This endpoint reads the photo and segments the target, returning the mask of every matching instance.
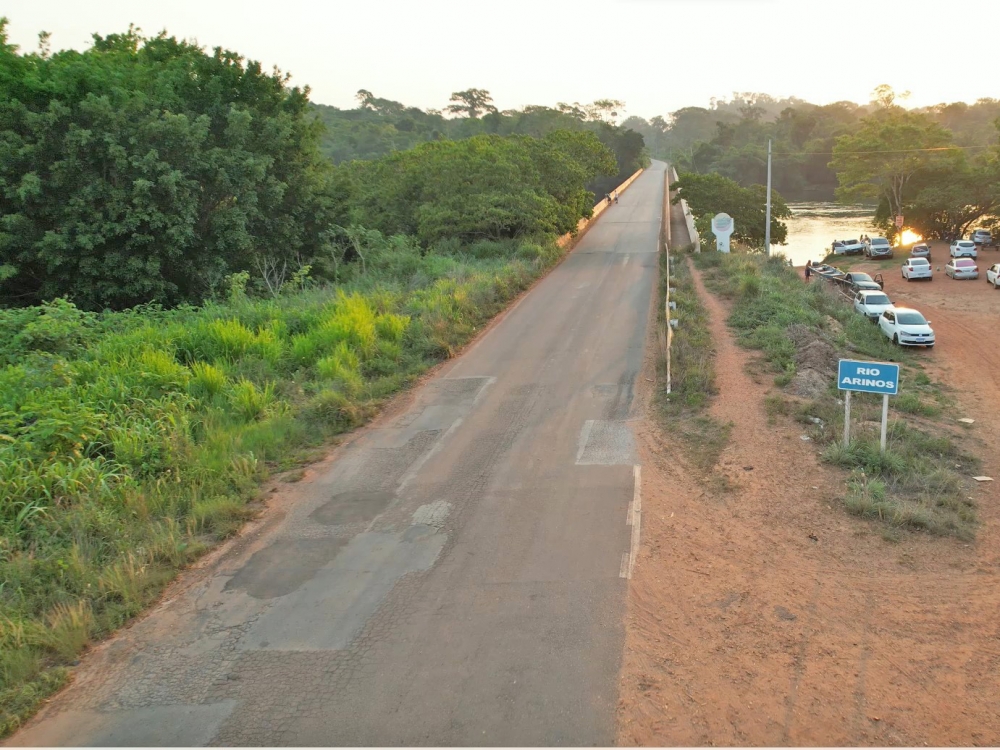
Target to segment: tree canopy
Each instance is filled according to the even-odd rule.
[[[87,52],[17,54],[0,26],[0,219],[0,302],[26,305],[70,293],[85,308],[122,307],[150,301],[172,303],[203,298],[225,274],[250,266],[254,257],[279,247],[289,254],[316,252],[321,227],[335,219],[328,189],[329,168],[317,150],[319,127],[308,114],[308,91],[288,86],[288,78],[221,48],[209,52],[168,35],[145,38],[135,29],[99,38]]]
[[[763,249],[765,244],[766,210],[766,188],[760,185],[744,188],[734,181],[718,174],[703,175],[685,172],[679,174],[679,179],[670,185],[670,190],[678,193],[672,200],[677,203],[682,199],[686,201],[695,217],[696,227],[704,243],[714,242],[714,236],[711,231],[711,219],[718,213],[727,213],[734,219],[734,229],[731,239],[752,249]],[[771,226],[771,244],[784,244],[787,238],[787,226],[782,220],[790,217],[791,213],[780,194],[772,189]]]
[[[648,154],[643,136],[634,130],[615,124],[625,103],[614,99],[600,99],[591,104],[560,103],[555,107],[529,105],[520,110],[498,111],[488,90],[474,88],[453,93],[445,112],[455,116],[448,117],[436,110],[424,110],[374,96],[370,91],[362,90],[357,93],[359,108],[346,110],[324,105],[313,105],[312,110],[325,127],[320,142],[321,151],[335,163],[357,160],[371,160],[430,141],[469,138],[484,135],[523,135],[541,138],[557,130],[592,132],[614,153],[618,168],[613,175],[600,174],[588,183],[588,189],[598,195],[608,192],[638,169],[648,165]]]
[[[920,173],[943,167],[956,156],[954,151],[938,150],[951,144],[951,133],[935,122],[929,115],[907,111],[890,103],[876,112],[862,119],[859,129],[837,139],[830,165],[837,173],[839,184],[837,195],[842,200],[885,200],[892,215],[901,215],[912,182]]]
[[[613,174],[618,169],[612,154],[592,132],[555,131],[540,139],[523,136],[483,135],[456,141],[431,142],[372,161],[355,161],[341,167],[349,176],[353,192],[351,221],[387,234],[412,234],[425,244],[451,237],[467,240],[508,238],[541,233],[563,234],[574,229],[579,219],[591,212],[595,196],[585,187],[595,176]]]

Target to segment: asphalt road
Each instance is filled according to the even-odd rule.
[[[663,165],[655,162],[593,226],[570,256],[469,350],[421,387],[406,413],[383,418],[297,487],[287,510],[265,533],[222,557],[210,572],[87,660],[75,683],[9,744],[70,745],[612,745],[631,533],[629,519],[639,471],[630,426],[636,377],[642,365],[649,307],[655,284],[663,189]]]

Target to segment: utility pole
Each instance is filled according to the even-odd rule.
[[[768,144],[767,178],[766,197],[766,215],[765,238],[765,252],[766,256],[770,256],[770,233],[771,229],[770,225],[771,219],[771,181],[772,169],[771,165],[772,145],[771,139],[769,139]]]

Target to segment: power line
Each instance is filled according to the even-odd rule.
[[[994,148],[996,145],[979,145],[975,146],[949,146],[925,148],[908,149],[890,150],[873,150],[845,151],[835,152],[831,151],[815,152],[773,152],[774,156],[824,155],[831,156],[835,154],[883,154],[902,153],[931,152],[957,150],[985,149]]]

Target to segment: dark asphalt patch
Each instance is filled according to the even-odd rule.
[[[373,520],[376,516],[387,508],[392,501],[394,496],[392,492],[384,491],[362,491],[358,490],[345,492],[334,495],[331,499],[314,510],[309,517],[314,521],[321,524],[330,526],[351,524]]]
[[[349,540],[345,538],[324,539],[282,539],[255,553],[246,564],[226,583],[224,590],[245,591],[249,596],[259,599],[269,599],[286,595],[295,591],[304,583],[312,578],[320,568],[332,561]]]

